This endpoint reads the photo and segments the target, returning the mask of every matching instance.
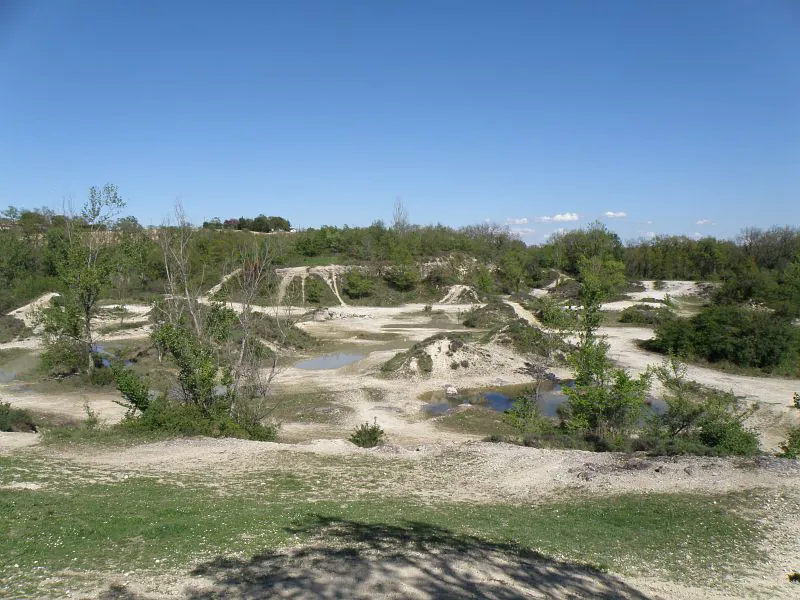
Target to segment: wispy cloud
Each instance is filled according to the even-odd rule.
[[[703,219],[696,221],[696,225],[701,225],[699,226],[706,225],[713,225],[715,224],[712,220],[708,219]]]
[[[532,228],[528,227],[510,227],[510,231],[522,237],[531,237],[536,234],[536,230]]]
[[[552,216],[546,216],[536,217],[535,221],[544,223],[551,222],[568,222],[575,221],[579,220],[579,215],[576,213],[568,213],[557,214]]]
[[[511,225],[527,225],[529,221],[527,217],[524,217],[520,218],[507,218],[506,220],[506,224]]]
[[[609,218],[623,218],[627,217],[627,213],[622,211],[616,212],[612,211],[608,211],[603,214],[604,217]]]

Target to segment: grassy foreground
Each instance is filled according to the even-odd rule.
[[[502,547],[507,552],[532,550],[561,560],[611,569],[622,574],[648,574],[707,585],[758,559],[757,545],[762,533],[753,516],[743,516],[753,502],[741,496],[706,496],[663,494],[635,494],[556,501],[530,505],[452,503],[425,505],[414,499],[370,494],[355,501],[335,486],[326,494],[326,483],[316,474],[296,475],[267,470],[239,477],[224,486],[189,477],[174,479],[134,476],[86,477],[76,465],[63,464],[50,471],[45,462],[0,457],[0,585],[13,596],[34,595],[48,589],[95,581],[126,572],[155,576],[165,572],[189,573],[198,562],[223,557],[251,557],[282,546],[303,544],[312,540],[337,547],[354,542],[355,531],[367,539],[383,536],[393,544],[440,544]],[[38,482],[39,489],[21,486],[23,482]]]

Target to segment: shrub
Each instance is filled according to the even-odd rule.
[[[19,337],[29,337],[31,330],[27,327],[26,327],[23,321],[12,316],[6,315],[0,315],[0,343],[10,342]]]
[[[37,432],[37,427],[32,415],[26,410],[12,407],[10,403],[0,402],[0,431],[7,432]]]
[[[548,434],[553,432],[555,428],[553,422],[542,415],[537,400],[537,394],[532,391],[527,393],[523,393],[514,400],[512,407],[503,414],[503,420],[516,430],[524,442],[525,436],[533,434]]]
[[[649,451],[654,454],[682,454],[751,456],[760,453],[758,435],[743,424],[752,413],[754,408],[743,408],[740,402],[733,394],[705,388],[685,378],[686,366],[673,357],[668,363],[655,371],[666,391],[664,399],[667,408],[664,414],[652,417],[639,443],[640,449]]]
[[[133,411],[137,410],[143,412],[147,409],[150,403],[148,384],[132,371],[127,369],[119,368],[113,370],[117,388],[127,402],[129,410]]]
[[[419,283],[420,277],[419,272],[415,265],[411,264],[400,264],[389,268],[384,276],[385,279],[391,286],[400,291],[408,291],[412,289]]]
[[[114,383],[115,377],[113,370],[107,367],[100,367],[93,370],[89,378],[92,385],[99,386],[108,386]]]
[[[78,342],[71,342],[64,340],[60,340],[52,343],[45,348],[40,357],[40,362],[43,369],[50,375],[66,375],[76,373],[86,366],[87,355],[85,346]]]
[[[793,404],[794,408],[799,409],[800,409],[800,393],[795,392],[793,395]]]
[[[786,458],[796,459],[800,457],[800,426],[790,429],[787,440],[784,444],[781,445],[781,452],[778,456]]]
[[[185,436],[233,437],[263,441],[273,440],[277,433],[277,426],[256,424],[251,426],[245,426],[233,419],[225,408],[217,407],[205,412],[199,405],[174,402],[162,396],[151,401],[147,409],[137,417],[129,417],[123,422],[126,427],[163,432]]]
[[[656,328],[654,340],[647,344],[648,348],[656,351],[697,357],[712,362],[728,362],[741,367],[750,367],[770,371],[796,360],[800,341],[800,334],[788,319],[772,313],[729,305],[708,307],[690,320],[672,316],[664,319]]]
[[[369,448],[376,447],[384,441],[385,433],[375,420],[372,424],[366,422],[357,427],[348,439],[354,444],[363,448]]]
[[[620,315],[619,322],[623,323],[647,325],[652,326],[657,325],[669,316],[669,312],[662,308],[655,308],[645,305],[635,305],[630,307],[625,308]]]
[[[324,285],[318,278],[309,277],[305,283],[305,297],[308,302],[313,303],[319,303],[321,300],[324,293]]]
[[[458,369],[460,365],[458,361],[452,361],[450,364],[450,368],[453,370],[457,370]]]
[[[361,298],[369,296],[372,292],[373,283],[372,280],[365,276],[358,270],[353,269],[348,271],[344,278],[343,289],[345,293],[351,298]]]

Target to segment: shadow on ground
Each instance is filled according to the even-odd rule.
[[[317,516],[294,533],[314,534],[316,541],[301,548],[267,552],[248,559],[217,558],[199,565],[190,574],[198,579],[194,586],[177,595],[188,600],[282,598],[295,600],[401,598],[427,599],[476,598],[503,600],[522,598],[591,598],[647,600],[647,596],[612,575],[593,568],[555,560],[505,544],[492,543],[427,524],[410,522],[402,526],[363,523]],[[133,600],[141,597],[123,588],[111,588],[101,597],[105,599]]]

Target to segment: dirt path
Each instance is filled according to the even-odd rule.
[[[9,312],[8,315],[19,319],[23,321],[27,327],[34,327],[36,324],[36,314],[39,310],[47,305],[51,299],[59,295],[58,293],[52,292],[51,293],[47,293],[37,298],[30,303]]]
[[[519,303],[508,300],[503,300],[507,305],[511,306],[518,317],[523,319],[533,326],[544,329],[544,327],[534,314],[523,307]]]

